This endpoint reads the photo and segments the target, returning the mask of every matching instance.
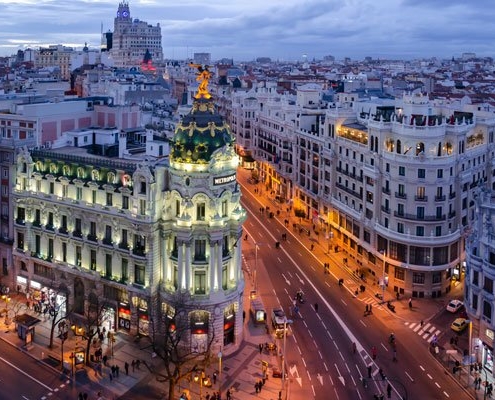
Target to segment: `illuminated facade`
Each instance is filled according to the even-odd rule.
[[[148,135],[143,149],[127,148],[127,143],[136,143],[135,137],[122,130],[79,130],[67,133],[66,147],[20,152],[17,159],[16,184],[13,194],[14,212],[14,239],[13,260],[16,286],[35,295],[44,288],[55,291],[60,298],[66,299],[74,315],[82,315],[92,299],[99,298],[108,304],[105,323],[107,328],[142,335],[150,335],[151,321],[158,323],[174,303],[177,293],[181,293],[195,309],[188,310],[191,323],[190,345],[201,350],[208,337],[215,337],[215,347],[240,344],[242,336],[242,296],[244,285],[241,263],[242,225],[246,216],[240,204],[240,193],[236,179],[237,160],[229,128],[214,110],[213,103],[202,99],[195,102],[191,114],[184,117],[176,131],[169,161],[168,142],[161,142]],[[93,154],[99,148],[102,155]]]

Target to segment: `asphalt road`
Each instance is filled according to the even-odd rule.
[[[365,304],[344,286],[338,286],[338,278],[352,279],[339,265],[335,255],[325,256],[325,260],[319,260],[299,241],[299,233],[292,230],[292,224],[287,230],[283,224],[285,207],[281,207],[281,218],[271,218],[259,212],[260,205],[254,195],[243,189],[243,206],[249,211],[245,229],[250,237],[258,246],[257,254],[259,267],[255,274],[258,288],[267,309],[281,305],[289,317],[293,318],[292,333],[286,339],[286,359],[291,381],[290,391],[294,398],[335,399],[371,399],[374,393],[383,391],[384,386],[377,371],[380,367],[393,387],[392,399],[407,395],[407,399],[448,399],[454,397],[458,400],[470,398],[429,354],[428,344],[387,311],[374,308],[373,315],[364,317]],[[299,313],[290,317],[293,297],[298,289],[303,290],[306,303],[299,306]],[[393,352],[387,338],[392,330],[397,338],[397,362],[393,361]],[[372,365],[373,380],[369,380],[365,389],[360,378],[367,377],[367,365]],[[331,264],[331,274],[323,274],[323,261]],[[373,345],[377,350],[377,356],[374,361],[371,356]],[[358,345],[356,355],[352,350],[352,341]],[[287,241],[281,241],[282,232],[287,234]],[[280,250],[275,248],[276,240],[281,242]],[[257,257],[252,252],[244,257]],[[318,312],[315,311],[314,303],[318,303]],[[279,348],[284,346],[279,340]],[[276,206],[270,206],[272,212]]]
[[[65,376],[52,370],[41,364],[36,360],[12,346],[0,340],[0,400],[10,400],[23,399],[21,400],[40,399],[47,397],[55,399],[75,399],[74,394],[75,389],[71,387],[70,383]]]

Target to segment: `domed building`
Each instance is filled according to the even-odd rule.
[[[242,227],[246,214],[240,204],[240,190],[235,176],[239,161],[234,149],[234,140],[226,123],[215,110],[214,104],[208,97],[198,92],[191,111],[178,125],[171,143],[169,177],[169,191],[164,209],[163,230],[165,251],[164,284],[161,290],[161,309],[170,314],[174,330],[179,303],[185,303],[188,317],[181,320],[190,324],[190,340],[191,348],[200,352],[210,346],[215,354],[225,346],[237,345],[241,342],[243,322],[242,318],[244,281],[241,267]]]

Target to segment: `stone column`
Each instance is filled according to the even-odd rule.
[[[185,288],[189,291],[191,291],[192,286],[191,282],[192,280],[192,276],[191,255],[191,243],[186,241],[185,246],[185,258],[184,262],[185,276],[185,282],[186,286]]]
[[[209,265],[209,289],[210,293],[217,290],[218,288],[217,282],[216,279],[215,258],[215,241],[211,240],[210,239],[209,246],[210,244]]]
[[[185,289],[185,279],[184,275],[185,271],[184,272],[183,258],[184,246],[182,241],[177,240],[178,252],[178,261],[177,265],[178,271],[178,289],[180,290]]]
[[[217,249],[216,259],[217,281],[218,289],[219,291],[222,287],[222,241],[220,240],[216,242],[216,251]]]

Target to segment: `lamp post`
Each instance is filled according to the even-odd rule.
[[[218,354],[219,364],[219,379],[218,390],[221,397],[221,388],[222,370],[222,353],[220,350]]]
[[[385,302],[385,277],[386,259],[386,251],[385,249],[380,252],[383,254],[382,275],[382,302]]]
[[[65,320],[63,320],[58,323],[59,337],[61,341],[61,369],[63,372],[64,368],[64,342],[67,340],[68,336],[69,326]]]
[[[194,380],[197,384],[199,380],[200,390],[199,395],[199,399],[202,400],[202,389],[205,376],[204,371],[200,371],[200,372],[199,376],[197,373],[194,377]]]
[[[71,328],[75,337],[76,337],[76,341],[74,347],[74,352],[72,356],[72,375],[74,376],[77,354],[78,354],[77,349],[77,337],[82,337],[84,340],[85,336],[84,328],[80,327],[75,326],[77,325],[72,325]],[[83,356],[82,358],[83,362],[87,362],[86,361]]]

